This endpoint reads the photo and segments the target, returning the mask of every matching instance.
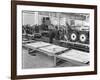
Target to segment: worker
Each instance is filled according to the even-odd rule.
[[[65,31],[67,40],[69,38],[69,34],[71,30],[72,30],[70,24],[69,26],[68,22],[66,22],[66,26]]]
[[[35,28],[35,32],[38,33],[39,33],[39,27],[36,23]]]
[[[61,30],[63,29],[59,30],[59,39],[62,40],[63,38],[63,30]]]
[[[53,39],[55,38],[55,32],[54,27],[51,23],[48,27],[49,29],[49,42],[52,43],[53,43]]]
[[[65,27],[63,30],[63,38],[66,42],[68,39],[68,34],[67,34],[68,32]]]
[[[55,26],[55,39],[58,40],[59,40],[59,31],[58,26]]]

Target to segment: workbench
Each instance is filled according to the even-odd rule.
[[[25,44],[25,46],[33,50],[36,50],[41,52],[49,56],[55,57],[54,58],[53,62],[54,60],[54,66],[56,66],[57,60],[57,58],[68,61],[74,64],[81,65],[79,66],[83,65],[87,65],[87,62],[88,64],[90,60],[89,59],[89,53],[77,50],[73,49],[69,50],[71,49],[63,47],[56,45],[52,44],[40,41],[39,42],[29,43],[30,44]]]

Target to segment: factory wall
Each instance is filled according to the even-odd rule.
[[[81,14],[77,13],[78,14],[72,13],[64,13],[50,12],[30,12],[26,11],[28,12],[24,12],[22,13],[23,17],[23,21],[22,19],[23,23],[23,25],[25,25],[29,24],[30,26],[37,25],[35,24],[40,25],[42,24],[42,21],[43,17],[49,17],[51,22],[51,24],[55,25],[56,26],[66,26],[66,22],[67,23],[72,26],[89,26],[89,18],[88,16],[87,18],[85,14]],[[87,15],[89,16],[89,14]],[[85,16],[85,19],[84,17]]]

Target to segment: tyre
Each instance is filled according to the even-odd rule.
[[[79,35],[79,42],[89,44],[89,33],[87,32],[80,32]]]
[[[69,39],[71,42],[75,42],[78,41],[78,32],[76,31],[73,31],[69,32]]]

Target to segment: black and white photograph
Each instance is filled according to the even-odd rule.
[[[52,3],[26,2],[28,3],[21,1],[23,2],[17,2],[12,5],[14,5],[12,15],[12,42],[12,70],[15,75],[18,79],[21,79],[26,77],[28,78],[49,77],[66,76],[77,75],[81,75],[96,74],[97,67],[96,69],[97,62],[96,61],[97,57],[97,53],[96,46],[97,46],[96,41],[97,37],[96,36],[96,18],[97,20],[96,11],[96,6],[84,5],[64,4]]]
[[[90,62],[89,45],[90,45],[89,41],[90,25],[90,14],[88,13],[74,13],[54,12],[36,11],[22,11],[22,23],[23,21],[22,28],[22,67],[23,69],[32,68],[49,68],[56,67],[54,68],[61,67],[66,67],[83,66],[88,66]]]
[[[26,70],[31,69],[35,70],[39,69],[43,70],[46,69],[50,69],[54,68],[58,69],[62,68],[61,69],[73,68],[71,69],[77,68],[81,68],[84,70],[83,68],[89,67],[94,64],[94,60],[93,55],[94,57],[93,49],[94,35],[93,25],[94,23],[93,10],[86,9],[64,8],[47,7],[33,6],[24,6],[24,9],[23,6],[21,10],[20,6],[18,6],[18,15],[19,15],[17,19],[20,25],[17,26],[20,27],[17,32],[17,34],[21,36],[19,37],[18,35],[18,39],[20,38],[20,42],[19,40],[17,40],[20,45],[18,45],[18,52],[20,46],[20,58],[18,57],[18,63],[20,59],[20,64],[22,70]],[[19,52],[18,55],[19,56]]]

